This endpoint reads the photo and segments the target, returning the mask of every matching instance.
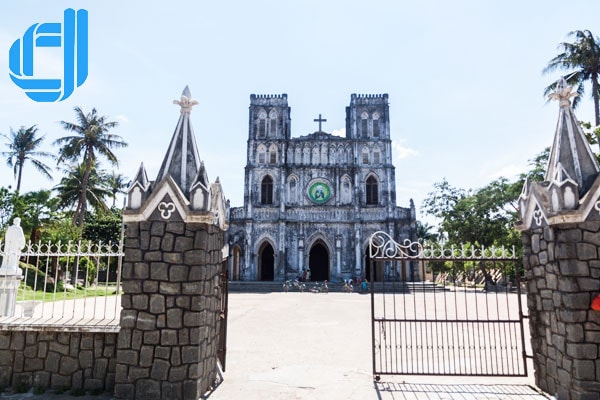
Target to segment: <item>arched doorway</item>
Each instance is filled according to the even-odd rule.
[[[272,246],[268,243],[264,243],[261,247],[259,253],[259,279],[262,281],[274,281],[274,251]]]
[[[364,260],[365,264],[365,269],[364,267],[365,274],[364,278],[372,282],[371,271],[373,268],[374,276],[374,281],[382,281],[384,276],[384,261],[378,261],[371,259],[369,252],[369,246],[365,250]]]
[[[315,281],[324,281],[330,279],[329,274],[329,254],[326,247],[323,243],[319,241],[312,246],[309,254],[309,258],[310,280]]]
[[[240,272],[241,268],[240,264],[241,260],[241,250],[239,246],[235,245],[233,248],[232,272],[232,280],[240,280]]]

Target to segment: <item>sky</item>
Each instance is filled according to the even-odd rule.
[[[67,134],[59,121],[75,122],[74,106],[89,112],[92,108],[120,124],[110,132],[121,136],[130,146],[115,151],[120,161],[117,172],[133,179],[142,161],[152,181],[156,176],[179,117],[179,106],[173,104],[187,84],[198,103],[190,114],[200,154],[212,182],[218,177],[233,207],[242,206],[250,94],[287,94],[292,117],[292,138],[317,131],[315,118],[324,115],[323,131],[343,135],[345,126],[345,107],[349,105],[351,94],[389,94],[391,134],[398,206],[407,207],[413,198],[419,219],[423,217],[421,205],[435,183],[446,179],[453,187],[477,189],[501,176],[513,180],[528,169],[528,162],[551,144],[558,115],[558,105],[543,98],[543,89],[561,76],[559,72],[543,75],[542,71],[570,31],[588,29],[599,35],[600,1],[576,0],[569,2],[549,0],[515,1],[456,0],[452,1],[356,0],[142,1],[21,0],[0,2],[0,134],[35,125],[45,137],[42,150],[57,154],[53,141]],[[9,78],[9,48],[34,23],[61,22],[66,8],[85,9],[89,14],[89,77],[68,99],[50,104],[31,101]],[[61,48],[40,49],[34,62],[36,76],[61,77],[63,66]],[[25,166],[21,192],[56,186],[61,178],[61,169],[54,171],[54,182],[41,177],[30,164]],[[593,106],[588,91],[575,113],[581,121],[593,121]],[[13,172],[2,160],[0,164],[0,186],[16,185]],[[6,151],[6,139],[0,137],[0,151]],[[103,162],[106,170],[116,169]]]

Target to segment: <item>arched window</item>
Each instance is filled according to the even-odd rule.
[[[373,151],[373,163],[376,164],[380,164],[381,162],[381,154],[379,148],[375,147],[375,148]],[[375,124],[375,121],[374,122]]]
[[[310,164],[310,150],[308,147],[304,147],[303,152],[303,158],[302,163],[305,164]]]
[[[289,180],[288,201],[289,204],[296,204],[297,202],[297,181],[295,177],[291,177]]]
[[[271,110],[269,114],[270,124],[269,122],[270,129],[269,127],[269,132],[270,136],[275,136],[277,131],[277,119],[278,115],[276,111],[275,110]]]
[[[351,202],[351,185],[349,177],[345,176],[342,180],[342,196],[341,200],[342,204],[350,204]]]
[[[312,163],[315,165],[319,164],[320,160],[319,159],[320,152],[318,147],[316,145],[312,150]]]
[[[367,138],[368,136],[368,114],[367,112],[363,112],[361,115],[361,135],[363,138]]]
[[[277,162],[277,153],[278,155],[277,146],[274,144],[272,144],[269,149],[269,164],[276,164]]]
[[[369,176],[366,182],[366,204],[369,205],[377,205],[378,203],[378,184],[377,179],[373,176]]]
[[[372,117],[373,119],[373,128],[372,133],[373,131],[373,137],[378,138],[380,135],[381,127],[379,118],[379,114],[376,112],[374,112]]]
[[[370,160],[369,159],[369,149],[366,147],[365,146],[362,150],[362,164],[369,164]]]
[[[263,179],[261,183],[261,204],[266,205],[274,204],[273,203],[273,181],[271,177],[267,175]]]
[[[258,119],[257,123],[258,135],[259,138],[265,138],[266,136],[266,119],[267,115],[265,111],[261,110],[258,114]]]
[[[259,145],[257,149],[258,160],[258,164],[261,165],[267,164],[266,163],[266,147],[263,145]]]

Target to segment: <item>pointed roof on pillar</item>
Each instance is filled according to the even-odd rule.
[[[570,99],[578,94],[571,93],[572,88],[568,86],[565,80],[561,79],[557,85],[556,92],[551,94],[551,98],[559,101],[559,116],[544,182],[526,181],[518,201],[521,217],[521,221],[517,224],[516,228],[522,231],[544,227],[579,223],[589,220],[600,220],[600,168],[587,140],[571,107]]]
[[[576,96],[576,93],[571,93],[572,87],[568,86],[563,77],[557,84],[556,92],[551,94],[549,98],[559,100],[559,116],[553,143],[550,154],[549,162],[544,181],[550,182],[568,177],[577,183],[580,197],[584,195],[590,189],[600,170],[598,163],[575,116],[571,106],[570,98]]]
[[[156,179],[157,184],[169,174],[187,197],[189,194],[189,190],[195,179],[201,166],[201,162],[192,125],[190,119],[191,108],[199,102],[193,100],[188,85],[183,90],[180,100],[174,100],[172,103],[177,104],[181,107],[179,119],[166,154]]]

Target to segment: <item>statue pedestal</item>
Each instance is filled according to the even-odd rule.
[[[11,317],[15,315],[15,309],[18,289],[20,282],[23,277],[20,270],[14,271],[10,274],[2,273],[5,272],[0,269],[0,316],[7,316]]]

